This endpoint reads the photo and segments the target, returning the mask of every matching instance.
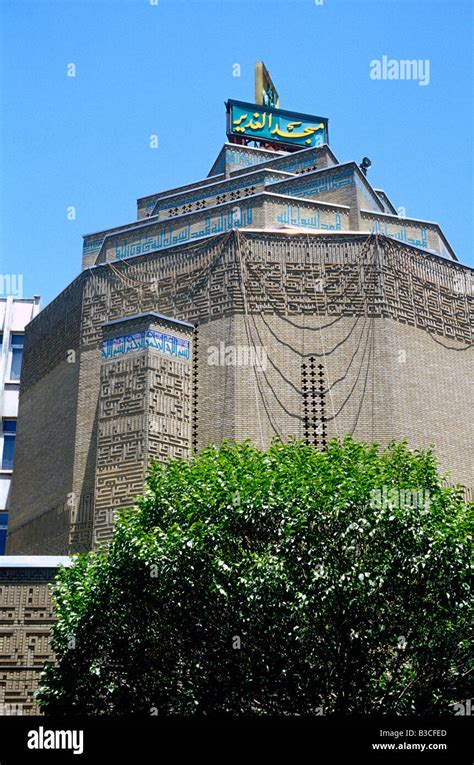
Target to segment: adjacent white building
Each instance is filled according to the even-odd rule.
[[[4,555],[7,529],[10,486],[13,468],[19,393],[25,327],[40,311],[40,297],[22,298],[10,295],[5,297],[0,297],[0,407],[1,419],[0,442],[0,555]]]

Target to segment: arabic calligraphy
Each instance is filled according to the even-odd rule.
[[[407,231],[408,227],[405,223],[398,228],[382,222],[375,220],[371,229],[373,233],[381,233],[397,240],[423,248],[427,248],[427,228],[416,229],[420,234],[422,238],[414,238],[409,236]],[[409,227],[413,230],[414,227]]]
[[[178,244],[181,244],[212,235],[222,233],[231,229],[251,225],[253,216],[253,210],[251,206],[243,207],[239,206],[222,213],[202,218],[193,223],[188,223],[175,228],[169,225],[165,225],[154,235],[140,235],[139,240],[120,239],[114,238],[107,248],[107,260],[111,256],[116,259],[121,259],[148,253]]]
[[[189,359],[190,351],[190,341],[154,330],[149,329],[113,338],[105,339],[102,343],[102,350],[101,355],[102,359],[110,359],[130,353],[147,349],[152,348],[166,354],[178,358]]]
[[[341,222],[341,213],[334,213],[334,224],[324,223],[321,220],[321,213],[317,211],[309,217],[303,216],[300,206],[291,205],[287,205],[284,211],[277,215],[277,221],[284,225],[292,225],[304,227],[304,226],[319,229],[340,231],[342,227]]]
[[[93,253],[94,251],[99,250],[101,246],[103,241],[103,236],[102,238],[98,238],[91,240],[84,241],[83,249],[84,255]]]
[[[268,160],[268,153],[262,154],[254,154],[247,151],[242,151],[241,149],[231,150],[226,149],[226,160],[231,171],[238,167],[247,167],[255,165]]]
[[[294,119],[271,110],[263,110],[250,112],[235,104],[231,104],[231,132],[238,135],[243,135],[257,139],[279,140],[286,143],[295,143],[311,147],[323,144],[325,140],[325,126],[324,122]]]
[[[353,185],[354,181],[354,173],[352,169],[341,172],[335,172],[331,170],[321,177],[311,179],[301,182],[299,178],[285,180],[270,184],[270,190],[279,193],[281,192],[290,194],[294,196],[314,196]]]

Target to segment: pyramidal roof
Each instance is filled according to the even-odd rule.
[[[278,230],[287,232],[291,229],[313,234],[333,232],[350,233],[378,233],[410,246],[453,260],[458,259],[438,223],[401,216],[385,191],[372,186],[367,176],[367,168],[354,161],[339,161],[328,144],[328,119],[256,104],[228,101],[227,106],[227,141],[220,150],[206,177],[191,183],[138,198],[136,219],[126,224],[84,236],[82,267],[89,268],[116,260],[155,252],[215,236],[234,229]]]

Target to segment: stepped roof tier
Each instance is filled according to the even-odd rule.
[[[353,161],[340,163],[327,143],[306,148],[297,146],[287,150],[272,149],[226,142],[214,162],[207,177],[196,182],[142,197],[137,200],[137,219],[128,224],[85,235],[83,250],[83,269],[204,239],[238,228],[267,230],[296,228],[312,233],[345,232],[380,233],[399,241],[451,260],[458,260],[438,223],[400,215],[385,191],[374,188],[359,165]]]

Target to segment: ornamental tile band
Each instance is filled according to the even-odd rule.
[[[155,330],[150,329],[103,340],[101,356],[103,360],[107,360],[132,353],[145,350],[151,348],[165,354],[182,359],[189,359],[190,353],[190,345],[189,341],[172,335]]]

